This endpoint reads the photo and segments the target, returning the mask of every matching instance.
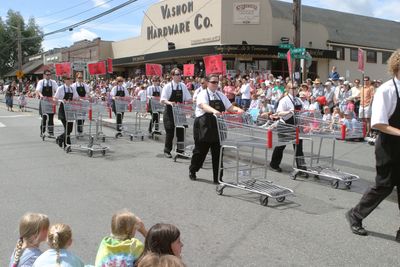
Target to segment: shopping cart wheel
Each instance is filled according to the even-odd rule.
[[[339,181],[337,180],[332,180],[331,185],[333,188],[337,189],[339,185]]]
[[[101,152],[104,157],[106,153],[106,150],[104,148]]]
[[[133,137],[134,136],[130,135],[130,141],[133,141]]]
[[[122,137],[122,133],[117,133],[115,136],[115,138],[117,138]]]
[[[222,195],[223,194],[224,186],[222,185],[217,185],[216,188],[216,192],[218,195]]]
[[[102,142],[105,142],[105,139],[107,138],[103,137],[102,138]]]
[[[352,182],[350,181],[348,182],[346,182],[344,183],[347,189],[350,189],[352,184]]]
[[[88,156],[91,157],[93,156],[93,150],[89,149],[87,152]]]
[[[173,157],[173,161],[176,162],[177,160],[178,155],[176,155]]]
[[[141,136],[141,141],[144,141],[144,136]]]
[[[264,206],[267,206],[268,204],[268,197],[263,195],[261,195],[260,198],[260,204]]]
[[[67,152],[65,153],[70,153],[72,149],[71,148],[70,146],[67,146],[65,150]]]
[[[290,175],[293,180],[296,180],[298,173],[297,171],[293,171]]]
[[[45,141],[45,135],[44,134],[40,137],[42,137],[42,141]]]
[[[281,202],[285,201],[285,196],[281,197],[277,197],[276,200],[277,202]]]

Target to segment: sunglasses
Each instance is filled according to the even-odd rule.
[[[174,76],[180,76],[182,74],[178,73],[174,73]]]
[[[218,84],[218,81],[209,81],[209,83],[214,84]]]
[[[51,75],[51,73],[45,73],[45,75]]]

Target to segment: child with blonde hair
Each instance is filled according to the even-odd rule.
[[[39,256],[42,252],[39,248],[40,243],[46,240],[47,235],[49,226],[49,220],[47,216],[43,214],[37,213],[26,213],[21,219],[19,225],[19,239],[17,243],[16,247],[11,257],[9,267],[28,267],[32,266],[34,262]]]
[[[66,249],[71,246],[72,242],[72,232],[70,226],[63,224],[55,224],[50,227],[48,234],[47,241],[50,248],[38,257],[36,261],[34,262],[33,267],[53,266],[64,267],[84,267],[84,263],[75,255],[71,252]]]
[[[147,253],[141,260],[137,267],[186,267],[186,266],[179,257],[173,255],[167,254]]]
[[[98,250],[95,262],[95,267],[110,266],[120,266],[133,267],[138,258],[140,257],[144,249],[143,243],[139,240],[135,238],[136,230],[140,232],[143,237],[146,237],[147,231],[141,219],[128,210],[122,210],[112,216],[111,225],[111,235],[106,237],[102,240]]]

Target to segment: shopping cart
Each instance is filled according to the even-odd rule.
[[[131,112],[132,110],[132,98],[128,96],[126,97],[115,97],[113,104],[115,108],[115,112],[116,116],[120,115],[123,121],[123,114],[128,111]],[[118,131],[115,136],[115,138],[117,138],[122,137],[126,132],[131,139],[133,139],[134,138],[130,136],[129,130],[128,132],[127,130],[129,127],[127,123],[125,122],[126,123],[117,124],[117,127]]]
[[[102,119],[103,115],[109,113],[109,108],[106,102],[98,99],[92,99],[90,106],[88,115],[89,121],[89,141],[88,148],[87,152],[89,157],[92,157],[94,152],[101,152],[104,156],[109,149],[109,147],[102,145],[99,140],[105,141],[106,136],[102,130]]]
[[[308,175],[313,175],[317,178],[323,177],[331,180],[331,184],[333,188],[338,188],[339,182],[343,182],[347,189],[351,189],[352,182],[359,179],[359,176],[349,173],[341,171],[338,169],[334,168],[335,156],[335,145],[336,139],[345,139],[346,135],[346,130],[340,122],[329,121],[325,121],[320,118],[318,114],[306,111],[307,112],[300,112],[295,114],[295,122],[299,129],[300,137],[303,140],[310,142],[310,152],[308,156],[298,157],[294,156],[293,161],[293,171],[290,176],[294,179],[301,173]],[[330,141],[332,145],[327,147],[329,155],[322,155],[321,152],[323,146],[324,140]],[[319,139],[318,151],[315,151],[314,141]],[[304,162],[300,168],[296,165],[296,161],[300,161]],[[305,163],[305,158],[309,159],[309,164]]]
[[[189,126],[193,126],[194,120],[194,112],[192,104],[179,104],[179,103],[172,106],[172,110],[175,128],[175,139],[176,137],[175,148],[177,148],[172,151],[176,151],[173,157],[173,160],[176,161],[178,157],[188,159],[192,157],[193,146],[194,148],[193,142],[189,143],[186,137],[186,132]],[[177,135],[178,129],[182,129],[184,133],[184,140],[178,140]]]
[[[142,101],[139,99],[134,99],[131,103],[132,107],[130,111],[135,112],[135,120],[133,124],[130,124],[130,128],[129,126],[125,131],[129,132],[130,134],[130,139],[132,142],[134,138],[139,139],[143,141],[145,136],[147,135],[145,130],[142,129],[142,118],[146,116],[147,112],[146,108],[147,104],[146,101]]]
[[[151,136],[154,140],[158,134],[161,134],[161,130],[160,123],[161,113],[163,113],[165,108],[165,105],[161,103],[160,102],[160,98],[158,97],[152,97],[149,101],[151,110],[152,112],[152,118],[150,118],[150,120],[154,120],[152,124],[151,132]]]
[[[223,172],[229,172],[233,174],[233,178],[229,182],[225,177],[223,181],[220,179],[216,189],[217,194],[221,195],[225,187],[232,187],[261,195],[260,196],[260,204],[267,206],[269,198],[273,198],[279,202],[283,202],[287,196],[294,194],[291,189],[275,184],[267,179],[267,157],[268,150],[276,146],[290,144],[296,142],[298,136],[298,132],[295,127],[278,121],[270,124],[268,129],[262,128],[254,124],[250,123],[248,117],[243,117],[243,114],[235,114],[225,113],[220,116],[216,117],[220,144],[221,144],[219,167],[219,178]],[[234,150],[236,159],[233,164],[223,164],[223,155],[226,149]],[[255,159],[255,149],[260,149],[264,152],[265,164],[261,166],[254,163]],[[245,148],[250,149],[250,160],[246,164],[240,157]]]
[[[90,102],[86,100],[76,100],[68,101],[62,100],[62,105],[63,103],[64,108],[66,123],[65,138],[64,142],[66,145],[65,149],[66,153],[70,153],[72,150],[76,150],[83,151],[87,152],[90,157],[94,151],[88,152],[91,148],[91,141],[88,141],[88,143],[78,143],[78,140],[75,129],[75,134],[69,134],[67,129],[68,129],[69,124],[76,122],[78,120],[83,120],[87,119],[90,112]],[[71,139],[71,144],[67,144],[67,139]]]
[[[44,116],[46,119],[46,123],[45,128],[43,134],[42,131],[42,127],[44,126],[41,126],[41,135],[40,135],[43,141],[44,141],[46,137],[49,138],[54,139],[55,134],[62,131],[62,129],[59,129],[59,131],[55,132],[56,128],[52,126],[53,133],[51,135],[49,132],[49,117],[50,113],[52,115],[56,114],[57,106],[57,102],[51,97],[42,97],[40,100],[40,105],[39,103],[40,109],[40,113],[42,117],[42,121]]]

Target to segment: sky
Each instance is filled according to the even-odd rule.
[[[30,17],[34,17],[37,23],[45,33],[60,29],[76,23],[96,15],[127,1],[125,0],[72,0],[68,1],[58,0],[0,0],[0,17],[5,20],[8,9],[20,12],[26,22]],[[59,48],[71,45],[74,42],[85,39],[91,40],[95,38],[99,37],[103,40],[112,41],[122,40],[140,35],[141,26],[144,14],[148,7],[155,3],[164,0],[137,0],[137,1],[121,9],[99,19],[76,28],[74,30],[47,36],[44,40],[43,47],[44,51],[54,48]],[[362,15],[396,21],[400,21],[400,11],[399,0],[353,0],[349,1],[337,0],[303,0],[301,5],[305,5]],[[232,0],[222,0],[223,3],[228,3]],[[257,1],[261,0],[248,0],[248,2]],[[286,2],[292,2],[292,0],[283,0]]]

